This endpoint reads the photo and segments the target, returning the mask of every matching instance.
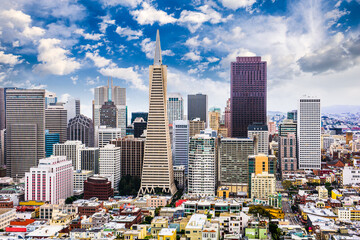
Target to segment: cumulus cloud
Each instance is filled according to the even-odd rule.
[[[99,30],[104,34],[106,33],[106,29],[111,25],[115,25],[115,20],[112,20],[109,15],[105,15],[107,16],[101,17],[102,21],[102,22],[99,23],[100,27]]]
[[[257,1],[255,0],[221,0],[221,2],[224,7],[232,9],[232,10],[236,10],[240,8],[245,8],[250,7]]]
[[[119,27],[116,28],[116,33],[117,33],[122,37],[127,37],[128,42],[130,40],[139,39],[143,34],[144,33],[140,30],[136,31],[137,30],[132,30],[131,28],[127,27],[123,28],[119,26]]]
[[[199,52],[197,51],[193,52],[189,52],[184,55],[182,59],[185,60],[199,61],[203,58],[199,55]]]
[[[92,60],[93,61],[95,66],[99,68],[101,68],[112,64],[112,61],[101,56],[99,56],[98,51],[93,52],[95,53],[87,52],[85,56],[85,57]]]
[[[101,1],[105,7],[109,6],[111,7],[120,5],[122,6],[135,8],[136,7],[143,1],[141,0],[101,0]]]
[[[20,56],[15,55],[11,54],[5,54],[4,51],[0,51],[0,64],[6,64],[12,66],[13,66],[17,64],[19,64],[23,62],[23,59],[20,59]]]
[[[78,75],[74,76],[71,76],[70,79],[71,79],[73,84],[76,85],[78,80]]]
[[[89,85],[94,85],[99,84],[100,80],[100,78],[98,75],[95,79],[90,77],[87,77],[86,80],[86,84]]]
[[[75,33],[80,35],[84,37],[85,39],[90,40],[95,40],[97,41],[101,39],[104,35],[105,34],[91,33],[93,34],[85,33],[84,29],[77,29],[76,28]]]
[[[177,21],[176,20],[173,16],[173,14],[169,14],[164,11],[155,9],[155,8],[148,3],[147,2],[143,2],[141,6],[142,6],[142,8],[138,10],[136,10],[130,11],[130,13],[137,22],[141,25],[145,25],[149,24],[152,25],[156,22],[160,25],[162,25],[170,23],[174,23]]]
[[[57,75],[66,75],[71,73],[80,68],[81,64],[74,58],[69,57],[70,53],[69,51],[60,47],[61,41],[58,39],[51,38],[49,39],[41,39],[38,48],[38,56],[37,58],[40,63],[34,66],[34,70],[37,72],[47,73]]]
[[[146,38],[140,43],[141,49],[144,53],[145,53],[147,58],[152,59],[154,58],[155,48],[156,41],[151,41],[151,39],[150,38]],[[162,56],[174,56],[174,53],[170,50],[162,50]]]
[[[219,61],[220,59],[216,57],[208,57],[207,60],[208,61],[211,63],[213,63]]]

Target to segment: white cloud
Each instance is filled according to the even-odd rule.
[[[220,61],[220,65],[221,64],[223,68],[229,68],[231,62],[236,61],[236,57],[241,56],[256,56],[256,54],[252,52],[247,49],[241,48],[239,48],[230,53]]]
[[[208,61],[211,63],[213,63],[219,61],[220,59],[216,57],[208,57],[207,60]]]
[[[143,2],[141,6],[143,7],[139,10],[134,10],[129,12],[137,22],[141,25],[146,25],[148,24],[153,25],[156,21],[160,25],[162,25],[170,23],[174,23],[177,21],[176,20],[173,16],[173,14],[170,14],[170,15],[165,12],[161,10],[156,9],[148,3],[147,2]]]
[[[121,5],[121,6],[130,7],[134,8],[138,6],[143,0],[101,0],[105,7],[109,6],[111,7]]]
[[[19,41],[14,41],[12,45],[14,48],[17,47],[21,46],[20,45]]]
[[[112,61],[103,57],[99,56],[98,51],[96,51],[93,53],[87,52],[85,56],[87,58],[91,59],[94,63],[96,67],[101,68],[109,65],[112,64]]]
[[[91,45],[90,44],[82,45],[80,47],[81,49],[86,51],[91,50],[97,49],[98,48],[104,45],[103,44],[102,42],[98,42],[98,43]]]
[[[101,32],[105,34],[106,33],[106,29],[107,29],[109,25],[115,25],[115,20],[112,20],[109,15],[105,15],[107,16],[101,17],[102,21],[103,22],[99,23],[100,27],[99,29],[100,31]]]
[[[156,42],[151,40],[150,38],[146,38],[140,43],[141,49],[144,53],[145,53],[147,58],[152,59],[154,58],[155,46]],[[162,56],[174,56],[174,53],[170,50],[162,50]]]
[[[186,53],[182,59],[185,60],[199,61],[203,58],[199,55],[199,52],[197,51],[193,52],[190,52]]]
[[[66,75],[73,72],[81,67],[81,64],[75,60],[76,59],[67,56],[71,53],[67,50],[66,50],[59,46],[62,42],[58,39],[51,38],[49,39],[41,39],[38,48],[38,56],[37,58],[40,63],[34,66],[34,70],[39,72],[48,73],[56,75]]]
[[[124,68],[120,68],[116,66],[108,66],[110,67],[102,68],[98,71],[104,76],[112,77],[124,80],[128,83],[131,84],[133,88],[135,88],[139,90],[145,91],[148,89],[147,88],[144,84],[139,73],[135,71],[135,68],[133,67]]]
[[[127,27],[123,28],[119,26],[119,27],[116,28],[116,33],[117,33],[122,37],[127,37],[128,42],[130,40],[139,39],[143,34],[144,33],[140,30],[137,31]]]
[[[76,85],[78,80],[78,75],[74,76],[71,76],[70,79],[71,79],[73,84]]]
[[[250,7],[257,1],[255,0],[221,0],[223,6],[231,9],[236,10],[240,8],[245,8]]]
[[[61,95],[60,98],[60,102],[66,103],[71,96],[69,93],[65,93]]]
[[[6,64],[12,66],[13,66],[17,64],[19,64],[23,62],[23,59],[19,60],[20,56],[15,55],[11,54],[5,54],[4,51],[0,51],[0,64]]]
[[[94,79],[90,77],[87,77],[86,80],[86,84],[89,85],[94,85],[99,84],[100,80],[99,76],[98,76]]]
[[[84,37],[85,39],[90,40],[95,40],[97,41],[101,39],[104,35],[104,34],[93,33],[93,34],[86,33],[85,34],[84,29],[77,29],[76,28],[75,33],[80,35]]]

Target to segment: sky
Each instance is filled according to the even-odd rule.
[[[297,108],[297,99],[305,94],[320,97],[323,106],[342,105],[359,105],[360,75],[360,0],[288,0],[114,0],[3,0],[0,9],[0,87],[44,88],[55,93],[62,102],[70,96],[81,99],[81,113],[91,117],[91,104],[94,88],[106,84],[109,77],[113,78],[114,84],[127,88],[127,103],[129,112],[148,111],[148,93],[149,77],[148,68],[153,62],[156,32],[159,28],[164,64],[168,65],[168,92],[180,92],[186,101],[187,94],[203,93],[208,95],[209,105],[223,108],[230,95],[230,62],[235,60],[237,56],[261,56],[268,64],[268,110],[285,112]]]

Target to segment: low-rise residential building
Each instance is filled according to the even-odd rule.
[[[10,222],[16,219],[16,209],[8,208],[2,208],[4,209],[0,209],[0,229],[4,229],[11,224],[10,223]]]
[[[166,217],[156,217],[152,220],[151,225],[151,235],[154,237],[158,236],[158,233],[164,228],[168,228],[169,224],[169,219]]]
[[[202,231],[205,224],[207,220],[207,216],[203,214],[193,214],[190,219],[185,229],[185,233],[187,240],[195,240],[202,239]]]
[[[225,235],[233,235],[239,237],[239,239],[242,237],[248,224],[250,217],[246,214],[243,212],[239,212],[241,213],[221,213],[219,217],[220,225],[220,231],[221,237],[225,237]]]
[[[158,240],[176,240],[176,229],[174,228],[162,228],[158,234]]]

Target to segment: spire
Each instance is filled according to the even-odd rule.
[[[155,55],[154,60],[154,65],[162,65],[161,47],[160,43],[160,39],[159,30],[157,30],[156,41]]]

